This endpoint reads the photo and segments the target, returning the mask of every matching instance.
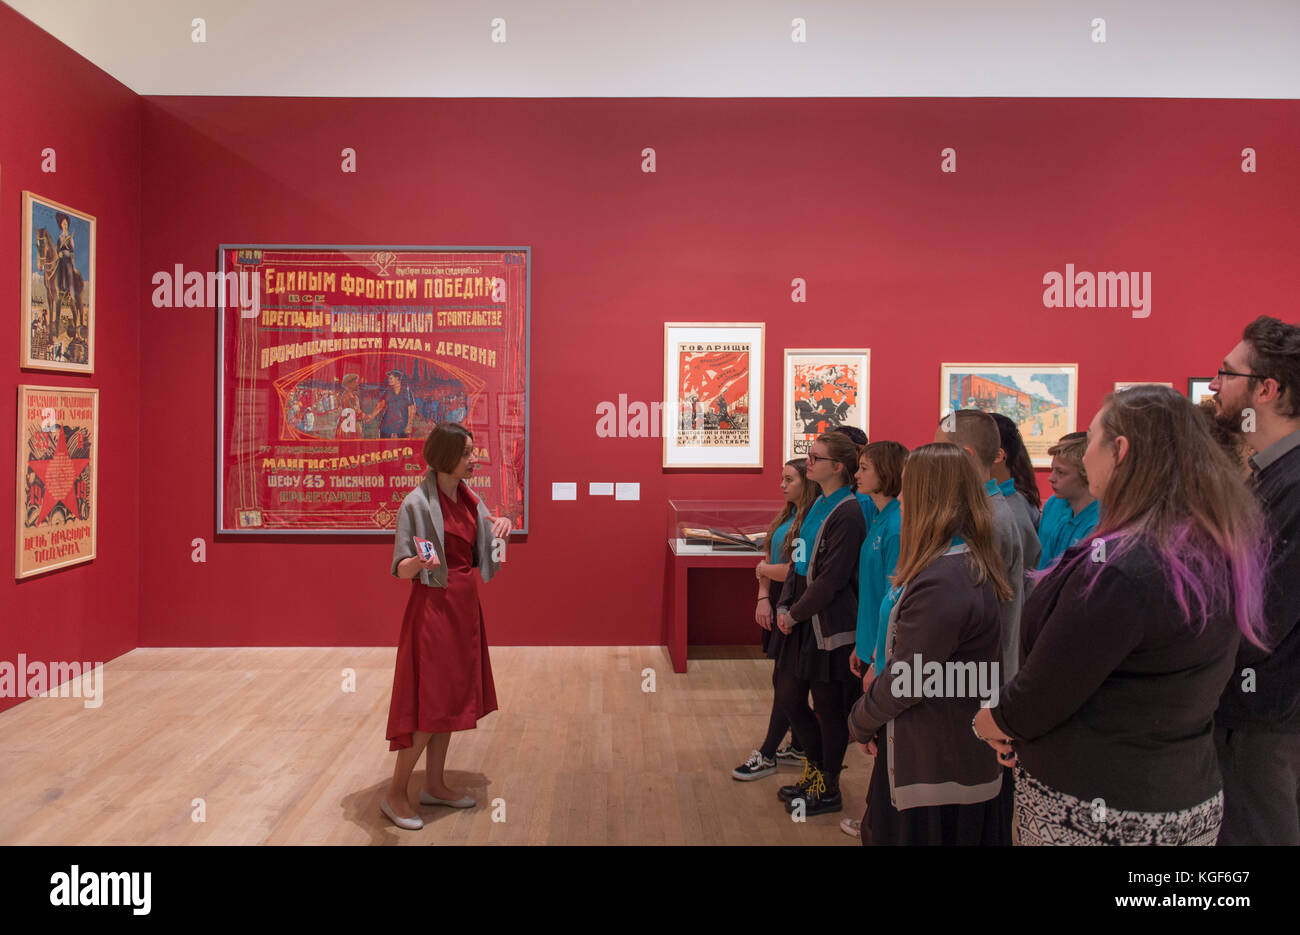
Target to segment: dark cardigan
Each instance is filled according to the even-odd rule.
[[[825,518],[811,546],[805,581],[807,588],[796,598],[796,573],[791,573],[784,582],[777,612],[786,612],[793,623],[811,622],[818,649],[829,651],[855,642],[857,619],[857,576],[860,548],[866,536],[866,526],[862,510],[856,498],[850,495],[841,500]]]
[[[888,725],[890,800],[897,809],[952,804],[971,804],[987,801],[1000,793],[1002,773],[994,752],[974,735],[970,724],[980,705],[978,666],[984,668],[986,686],[995,693],[1000,682],[1001,631],[999,606],[992,581],[974,585],[966,552],[956,552],[939,557],[907,584],[890,618],[885,668],[851,710],[849,728],[856,741],[866,743],[882,725]],[[965,685],[944,684],[944,697],[916,697],[912,670],[920,665],[953,663],[946,669],[963,674]]]
[[[1022,624],[1022,666],[1016,677],[1003,687],[1000,703],[991,710],[996,724],[1013,739],[1020,766],[1041,783],[1085,801],[1101,798],[1109,809],[1163,812],[1191,808],[1214,796],[1222,787],[1212,732],[1215,708],[1233,669],[1239,634],[1232,613],[1214,613],[1203,630],[1185,620],[1166,581],[1156,555],[1140,541],[1099,563],[1092,561],[1092,545],[1083,542],[1066,550],[1055,570],[1037,583],[1025,607]],[[1084,588],[1095,577],[1090,594]]]
[[[1292,447],[1264,465],[1254,479],[1254,491],[1266,515],[1272,544],[1265,604],[1266,633],[1264,642],[1273,648],[1268,653],[1242,639],[1233,676],[1228,682],[1215,719],[1219,727],[1285,733],[1300,733],[1300,447]],[[1249,667],[1255,671],[1253,691],[1242,692],[1242,669]]]

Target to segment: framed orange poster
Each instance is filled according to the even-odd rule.
[[[18,385],[16,577],[20,579],[95,559],[96,552],[98,433],[98,389]]]

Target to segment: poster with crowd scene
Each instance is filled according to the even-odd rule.
[[[17,460],[16,575],[18,579],[93,560],[96,554],[98,435],[98,389],[18,385]]]
[[[1051,467],[1051,457],[1046,453],[1063,435],[1076,431],[1078,370],[1077,364],[978,364],[942,363],[940,416],[958,409],[978,409],[1007,416],[1018,426],[1034,467]]]
[[[690,467],[705,468],[762,466],[762,374],[764,327],[763,323],[665,323],[665,371],[663,467]]]
[[[219,385],[218,530],[224,533],[392,533],[402,499],[424,477],[423,442],[438,422],[458,422],[473,433],[477,467],[467,482],[493,515],[509,517],[516,532],[527,533],[527,508],[530,248],[484,248],[222,245],[218,274],[227,285],[220,316]]]
[[[94,370],[96,255],[96,220],[93,216],[25,190],[22,194],[21,347],[21,367],[91,374]]]
[[[843,426],[856,427],[868,435],[870,349],[786,349],[784,356],[784,382],[783,457],[785,461],[806,456],[809,448],[819,435]]]

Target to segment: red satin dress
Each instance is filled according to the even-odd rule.
[[[476,728],[476,721],[498,709],[477,585],[479,571],[472,565],[477,523],[466,489],[462,486],[454,503],[437,489],[444,521],[444,539],[448,576],[447,588],[427,587],[417,575],[413,582],[398,641],[395,673],[386,735],[392,751],[411,747],[413,731],[438,733]]]

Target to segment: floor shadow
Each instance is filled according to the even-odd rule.
[[[389,789],[387,780],[344,797],[341,804],[344,819],[361,828],[369,837],[369,846],[392,846],[404,843],[442,844],[435,835],[422,840],[436,825],[454,813],[462,811],[477,811],[491,808],[488,790],[491,782],[484,773],[450,770],[445,773],[446,782],[454,788],[465,789],[478,803],[471,809],[457,809],[445,806],[419,805],[418,799],[426,777],[425,769],[415,769],[408,785],[408,798],[424,822],[424,828],[414,831],[398,828],[381,811],[380,804]]]

